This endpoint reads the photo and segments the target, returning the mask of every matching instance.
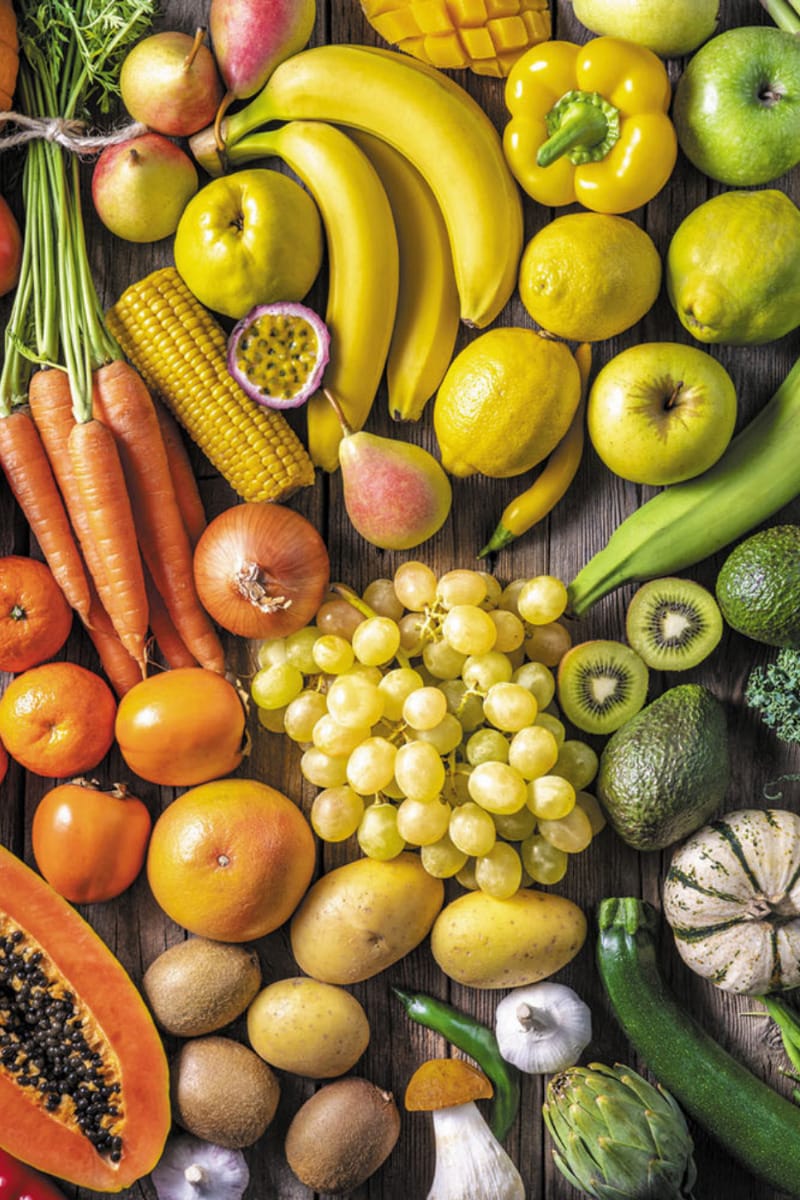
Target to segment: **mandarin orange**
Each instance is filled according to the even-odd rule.
[[[242,942],[262,937],[281,926],[293,913],[310,883],[315,866],[316,842],[311,828],[299,807],[289,798],[268,785],[254,780],[229,778],[206,783],[189,790],[170,804],[156,821],[148,848],[147,873],[154,899],[171,919],[194,934],[221,941]]]
[[[42,562],[25,556],[10,555],[0,559],[0,671],[21,672],[54,656],[65,643],[72,627],[72,611],[48,566]]]
[[[0,738],[11,757],[32,773],[47,777],[65,777],[79,775],[97,766],[112,746],[117,702],[111,690],[100,675],[71,662],[53,662],[30,668],[14,678],[0,700]]]

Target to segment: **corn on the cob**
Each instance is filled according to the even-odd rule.
[[[244,501],[277,501],[314,482],[314,467],[301,441],[281,413],[260,406],[249,399],[228,372],[226,362],[226,334],[214,317],[199,303],[173,267],[165,267],[130,285],[107,314],[107,325],[129,359],[221,475]]]

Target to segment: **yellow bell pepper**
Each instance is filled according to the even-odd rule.
[[[548,207],[560,207],[577,202],[596,212],[617,214],[631,211],[652,199],[668,181],[677,159],[677,137],[668,113],[672,93],[665,66],[654,53],[642,46],[616,37],[598,37],[581,46],[557,39],[532,48],[518,59],[506,82],[505,101],[511,116],[502,138],[507,161],[520,186],[536,201]]]

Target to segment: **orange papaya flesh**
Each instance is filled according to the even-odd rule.
[[[169,1075],[165,1049],[144,1001],[123,966],[78,912],[21,860],[0,845],[0,1147],[28,1165],[67,1182],[101,1192],[119,1192],[150,1172],[161,1156],[170,1125]]]

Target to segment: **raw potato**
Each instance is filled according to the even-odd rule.
[[[324,1086],[302,1105],[290,1123],[285,1142],[285,1153],[289,1165],[300,1181],[314,1191],[332,1195],[342,1195],[353,1191],[380,1167],[394,1148],[400,1134],[400,1116],[393,1095],[361,1077],[350,1076]]]
[[[245,946],[217,942],[199,937],[191,937],[168,948],[151,963],[144,975],[143,986],[150,1007],[157,1022],[162,1029],[176,1036],[193,1037],[214,1032],[233,1021],[246,1009],[261,985],[261,967],[256,951]]]
[[[417,854],[404,852],[387,862],[365,858],[355,860],[325,874],[310,888],[291,920],[290,931],[293,954],[302,971],[320,981],[337,984],[352,984],[372,977],[410,953],[427,935],[444,902],[444,884],[426,873]]]
[[[248,1036],[252,1047],[265,1061],[278,1069],[313,1079],[333,1078],[343,1074],[356,1064],[368,1045],[370,1029],[366,1013],[357,999],[341,987],[304,977],[294,977],[276,981],[260,991],[249,1007],[247,1018]]]
[[[453,901],[439,914],[431,934],[431,947],[435,960],[447,976],[463,985],[485,989],[517,987],[546,978],[568,963],[579,952],[585,940],[587,928],[585,915],[573,902],[562,896],[525,887],[509,899],[499,900],[479,891],[470,892]]]

